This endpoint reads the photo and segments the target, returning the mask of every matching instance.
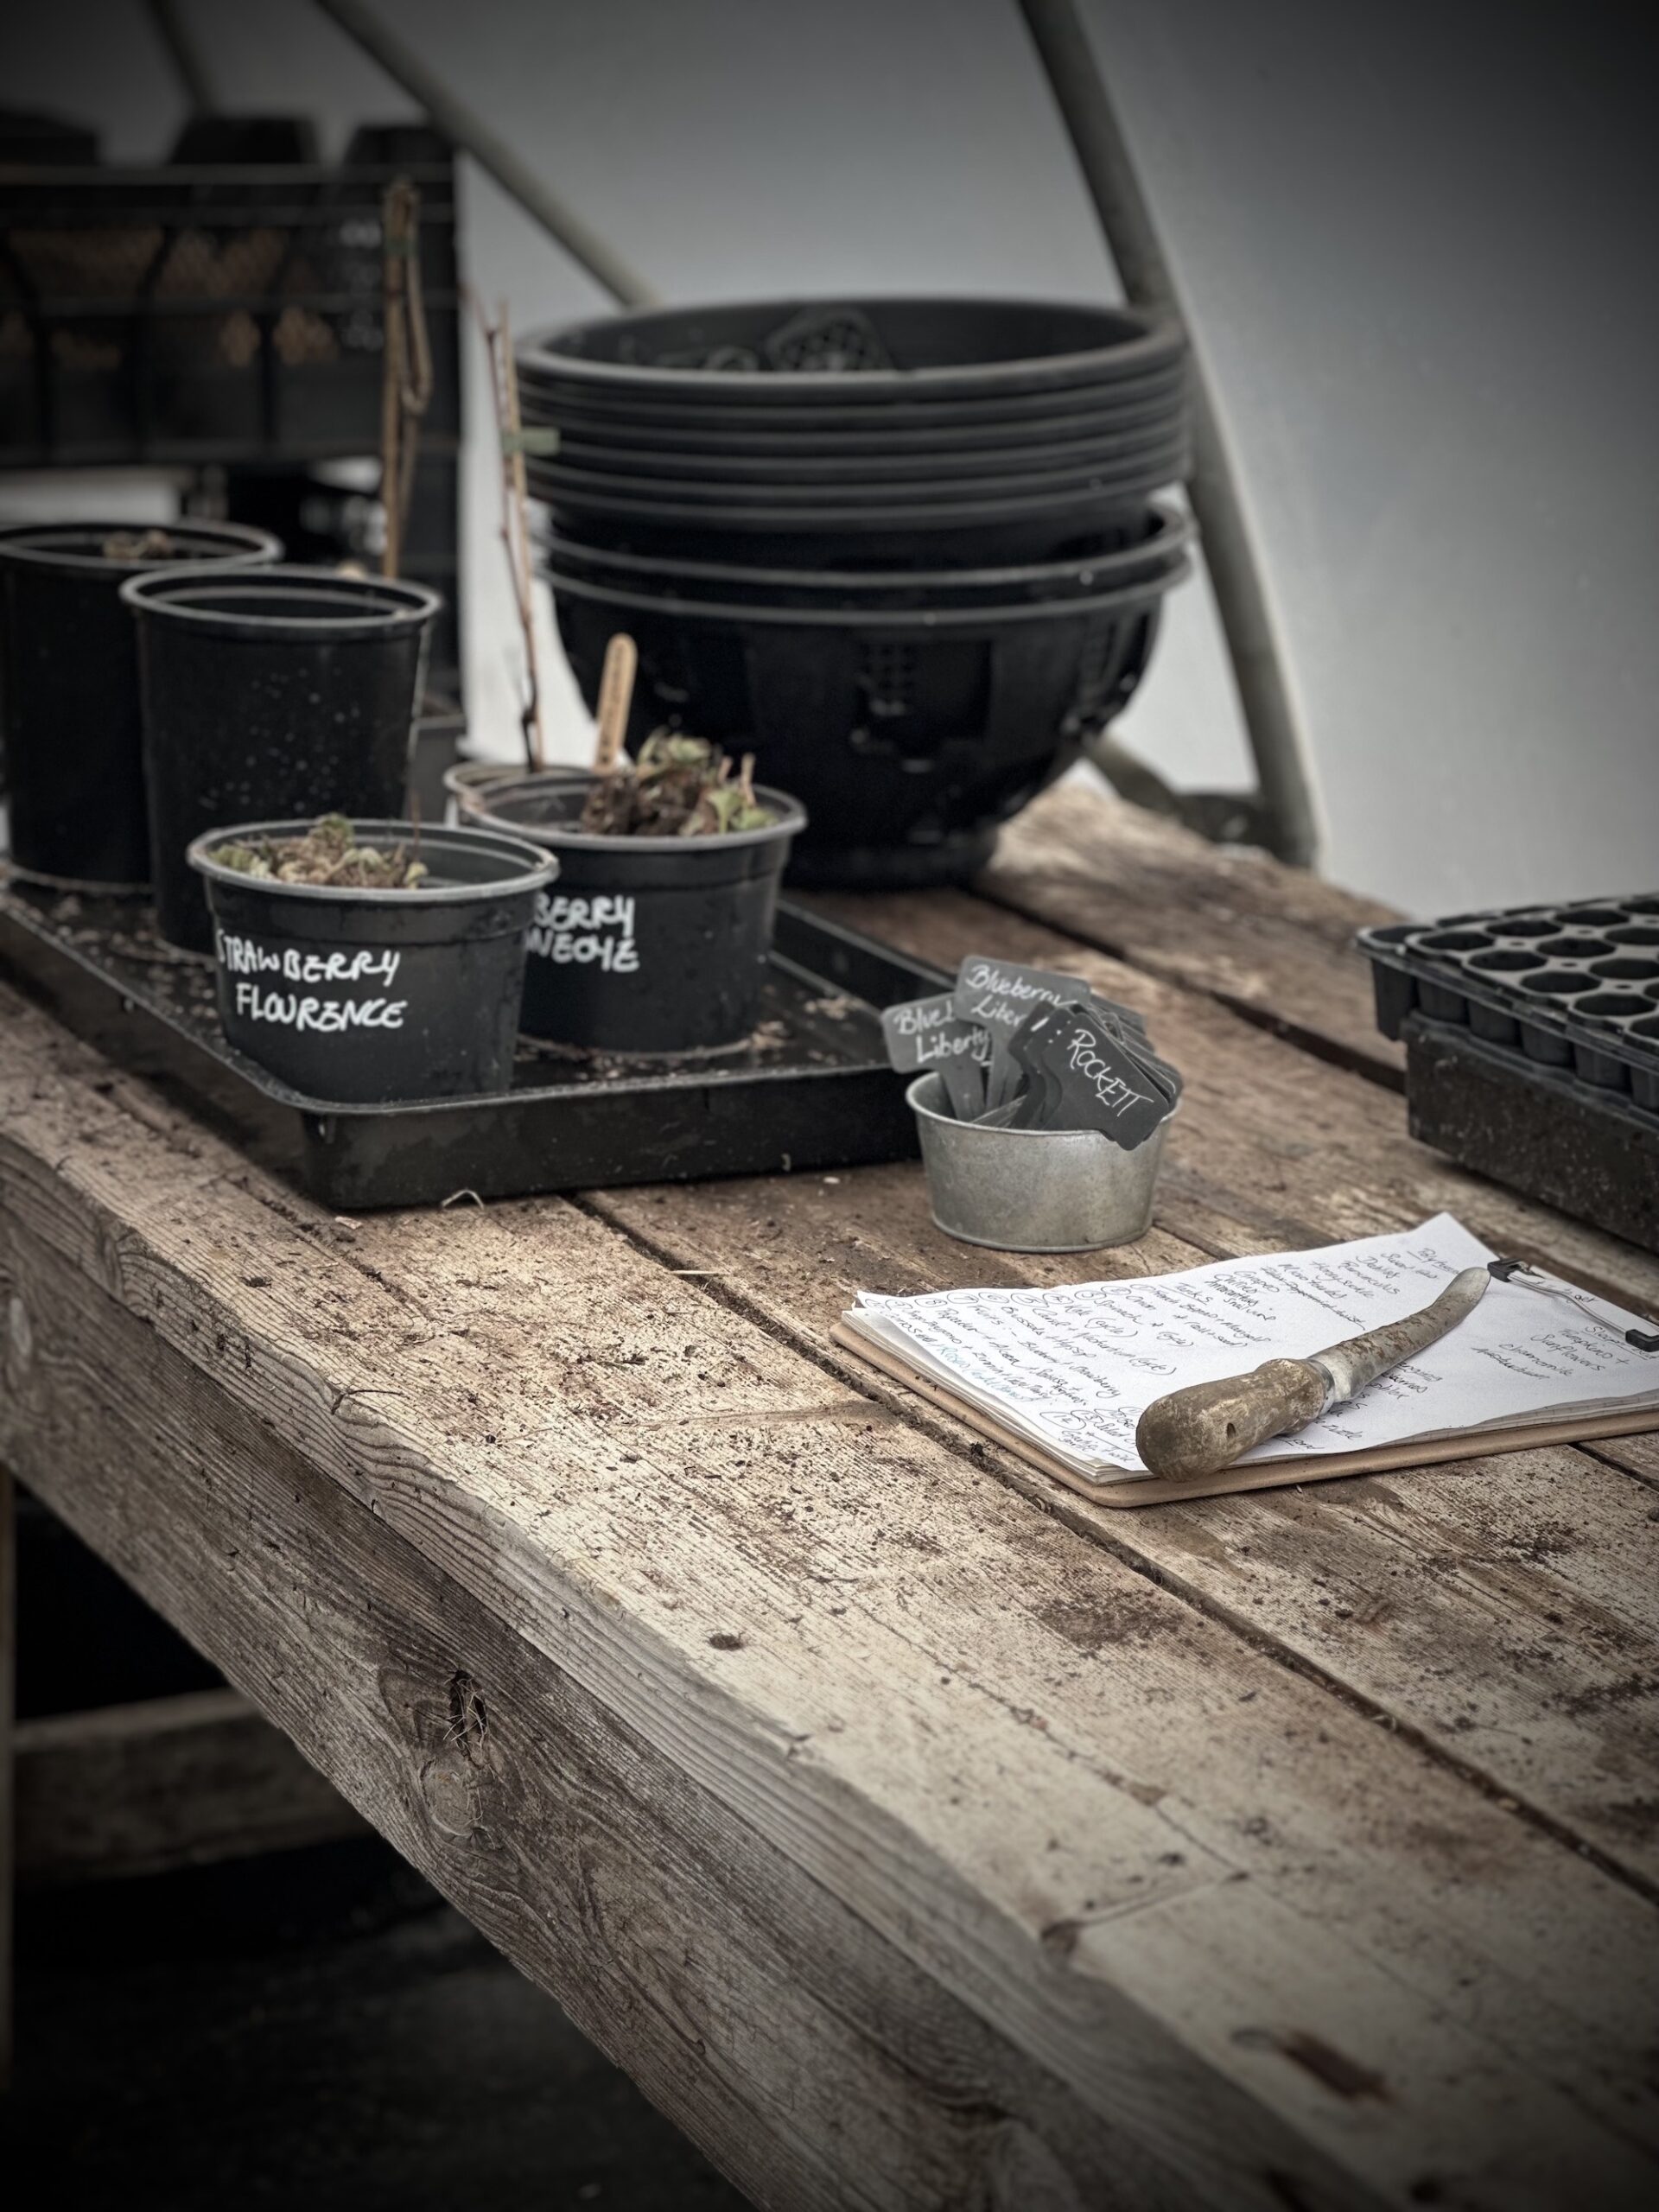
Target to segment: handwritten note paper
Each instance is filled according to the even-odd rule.
[[[972,1289],[908,1297],[862,1294],[847,1323],[1063,1459],[1078,1473],[1104,1480],[1147,1472],[1135,1450],[1135,1427],[1147,1403],[1172,1390],[1246,1371],[1273,1357],[1305,1357],[1427,1306],[1457,1271],[1497,1256],[1451,1216],[1440,1215],[1413,1230],[1309,1251],[1235,1259],[1174,1274],[1040,1289]],[[1579,1413],[1587,1414],[1649,1401],[1659,1414],[1659,1356],[1627,1345],[1618,1331],[1640,1319],[1592,1300],[1600,1319],[1534,1288],[1496,1280],[1471,1315],[1447,1337],[1295,1436],[1260,1446],[1247,1458],[1265,1461],[1363,1450]]]

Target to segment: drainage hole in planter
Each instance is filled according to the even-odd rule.
[[[1526,975],[1520,978],[1519,988],[1530,994],[1551,997],[1562,997],[1582,992],[1586,988],[1584,976],[1573,971],[1551,969],[1541,974]]]
[[[1491,945],[1493,940],[1486,931],[1480,930],[1449,930],[1429,935],[1421,940],[1420,949],[1431,951],[1454,952],[1474,952]]]
[[[1501,948],[1476,954],[1468,963],[1471,970],[1513,974],[1538,969],[1545,964],[1541,955],[1535,950]]]
[[[1630,982],[1646,982],[1659,978],[1659,958],[1646,958],[1634,954],[1593,962],[1590,972],[1599,978]]]
[[[1615,948],[1608,940],[1592,936],[1565,935],[1541,941],[1538,948],[1541,952],[1553,958],[1562,960],[1588,960],[1612,953]]]

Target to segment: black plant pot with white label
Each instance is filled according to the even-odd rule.
[[[413,890],[323,887],[257,878],[225,866],[214,855],[227,845],[304,835],[309,822],[273,822],[216,830],[191,844],[188,862],[204,879],[213,921],[221,1022],[230,1044],[306,1099],[359,1104],[498,1094],[510,1084],[524,974],[526,935],[538,897],[558,874],[558,861],[524,837],[470,827],[423,830],[419,852],[429,874]],[[410,844],[407,822],[354,821],[355,842],[381,850]]]
[[[779,886],[791,842],[805,825],[804,810],[786,794],[762,788],[756,795],[779,818],[767,828],[720,836],[602,836],[583,832],[579,824],[592,776],[582,771],[552,770],[459,793],[464,817],[531,838],[559,856],[560,879],[537,899],[526,969],[523,1027],[535,1037],[602,1050],[658,1054],[714,1050],[740,1043],[755,1026],[771,945]]]

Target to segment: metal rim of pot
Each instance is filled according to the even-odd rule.
[[[982,1134],[1000,1139],[1040,1139],[1058,1136],[1091,1137],[1123,1156],[1133,1157],[1099,1130],[1055,1128],[1020,1129],[1004,1126],[986,1128]],[[938,1071],[926,1068],[911,1078],[906,1087],[906,1100],[918,1115],[956,1130],[978,1127],[949,1113],[941,1112],[913,1096]],[[1166,1128],[1181,1111],[1181,1102],[1178,1098],[1158,1128]]]
[[[191,521],[164,524],[143,524],[128,522],[20,524],[0,527],[0,565],[26,566],[90,577],[148,579],[178,569],[196,576],[241,560],[280,560],[284,549],[279,537],[252,525]],[[97,540],[153,530],[176,539],[194,538],[202,543],[202,551],[123,556],[37,542],[58,537]]]
[[[999,604],[967,608],[912,609],[854,607],[829,609],[688,600],[645,594],[590,583],[550,569],[544,572],[556,598],[563,594],[606,605],[647,612],[679,623],[693,620],[745,626],[760,625],[779,627],[908,630],[924,637],[939,631],[1001,627],[1010,623],[1073,620],[1096,613],[1127,613],[1161,599],[1192,571],[1192,556],[1184,550],[1172,558],[1166,570],[1124,586],[1116,592],[1081,598]]]
[[[279,563],[259,569],[216,571],[176,565],[130,579],[120,586],[121,598],[135,613],[194,624],[224,633],[238,630],[260,637],[302,636],[322,631],[341,638],[379,636],[425,624],[442,609],[442,596],[426,587],[402,579],[347,576],[325,568]],[[261,613],[258,600],[282,592],[312,594],[315,611],[303,615]],[[190,591],[245,598],[247,606],[235,608],[192,607],[185,598]],[[359,611],[334,613],[331,607],[349,608],[355,603]]]
[[[1184,350],[1185,336],[1179,321],[1125,308],[1090,309],[1086,303],[942,296],[922,302],[892,296],[842,300],[726,302],[709,314],[777,313],[781,319],[814,306],[880,313],[883,307],[925,305],[936,313],[966,308],[980,315],[998,308],[1016,313],[1063,310],[1139,326],[1134,335],[1066,353],[910,370],[749,372],[663,367],[595,359],[563,347],[594,332],[625,343],[630,333],[677,311],[652,308],[530,334],[521,351],[532,366],[543,358],[556,372],[584,384],[607,385],[620,391],[688,396],[687,387],[706,385],[714,397],[788,399],[791,396],[833,395],[844,401],[853,384],[861,404],[877,405],[887,397],[1007,389],[1062,387],[1078,381],[1102,378],[1173,358]]]
[[[541,547],[544,557],[554,560],[562,550],[588,565],[625,570],[637,575],[684,577],[688,582],[787,588],[791,589],[940,591],[986,589],[1005,583],[1016,587],[1055,582],[1097,572],[1117,573],[1151,564],[1192,544],[1198,530],[1192,518],[1169,501],[1153,500],[1148,507],[1154,527],[1138,544],[1069,560],[980,569],[882,570],[780,569],[637,555],[551,535]]]
[[[794,797],[769,786],[755,786],[756,799],[778,811],[779,819],[763,828],[700,836],[604,836],[551,823],[519,824],[493,814],[483,798],[497,804],[517,790],[585,790],[600,779],[592,770],[575,766],[517,774],[482,785],[482,795],[464,787],[455,792],[459,805],[467,820],[488,830],[532,837],[542,833],[582,853],[603,855],[622,849],[644,854],[686,854],[690,847],[705,847],[728,852],[797,836],[808,826],[807,810]]]
[[[214,849],[223,844],[305,836],[315,829],[316,818],[228,825],[203,833],[187,848],[187,863],[209,881],[304,899],[363,905],[393,903],[400,906],[454,905],[542,889],[559,874],[558,856],[514,825],[477,823],[422,830],[422,843],[436,850],[459,846],[474,854],[493,852],[517,872],[469,884],[421,884],[411,888],[296,883],[252,875],[224,865],[214,857]],[[352,820],[353,836],[381,847],[413,842],[413,824],[403,820],[365,817]]]

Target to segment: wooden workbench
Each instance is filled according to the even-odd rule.
[[[1218,2208],[1648,2206],[1659,2199],[1659,1445],[1641,1438],[1125,1515],[1095,1509],[841,1357],[826,1331],[854,1293],[1135,1273],[1394,1228],[1449,1206],[1491,1243],[1651,1306],[1659,1263],[1452,1168],[1407,1138],[1395,1050],[1376,1037],[1348,933],[1369,910],[1323,887],[1067,789],[1009,832],[981,893],[828,901],[840,915],[945,964],[976,948],[1072,969],[1139,1007],[1188,1082],[1152,1233],[1137,1247],[1082,1260],[1023,1261],[953,1245],[931,1227],[916,1166],[337,1220],[5,990],[0,999],[0,1459],[168,1617],[761,2205],[792,2208]]]

